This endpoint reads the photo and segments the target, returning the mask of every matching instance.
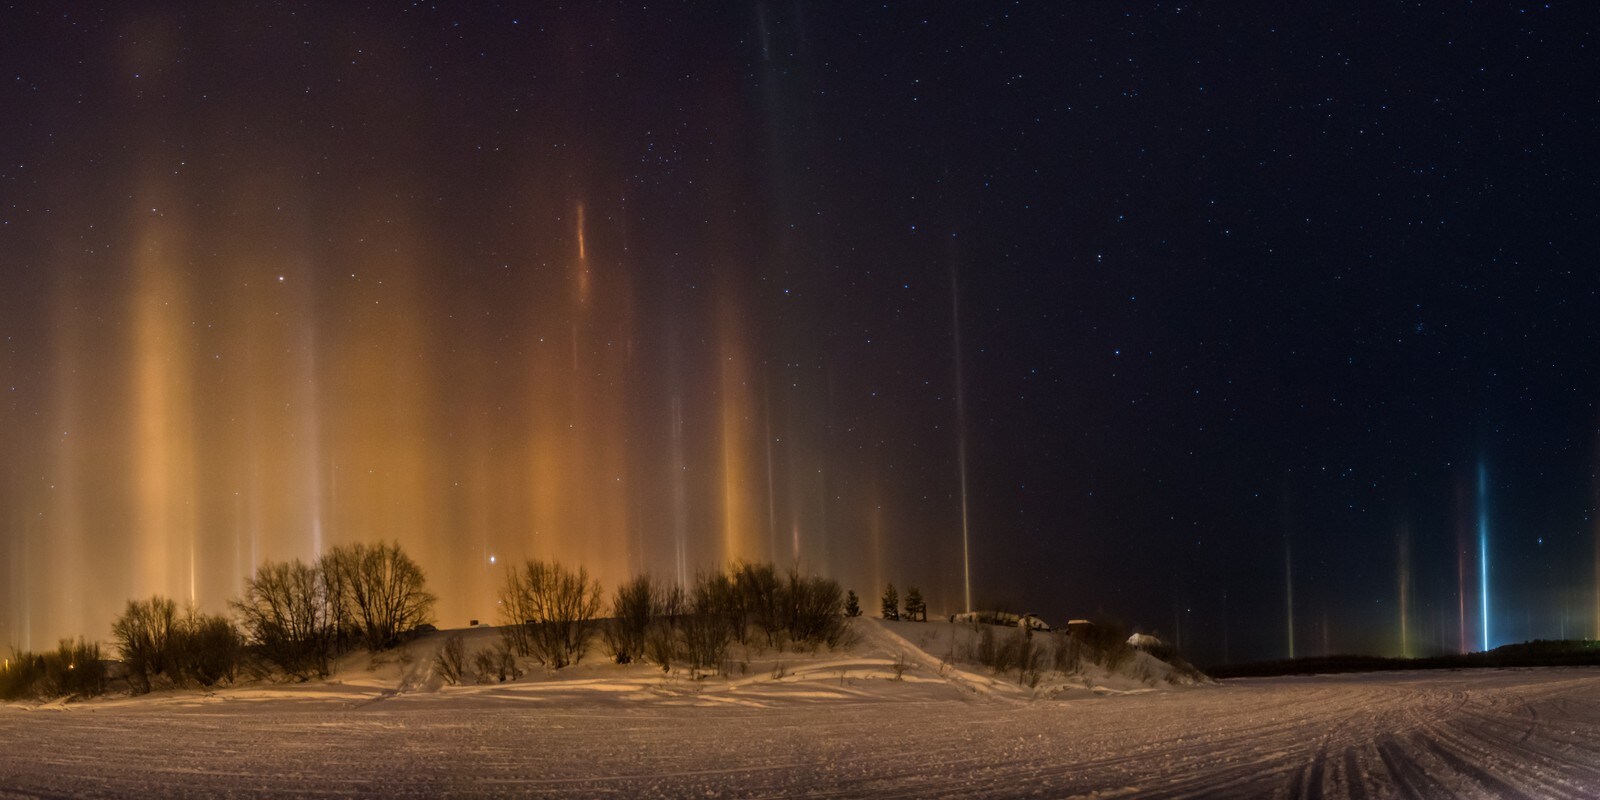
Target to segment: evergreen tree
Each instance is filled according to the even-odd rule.
[[[926,605],[917,587],[910,587],[907,594],[905,605],[905,617],[912,621],[926,621]]]
[[[845,603],[845,615],[848,617],[857,617],[861,615],[858,596],[854,590],[848,590]]]
[[[881,615],[884,620],[900,620],[898,592],[891,582],[887,587],[882,597],[881,610]]]

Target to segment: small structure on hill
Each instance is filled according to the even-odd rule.
[[[1135,649],[1147,651],[1161,647],[1164,644],[1161,639],[1153,635],[1140,633],[1133,633],[1127,640],[1127,644]]]

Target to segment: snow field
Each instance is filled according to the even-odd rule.
[[[1493,670],[1244,680],[1190,688],[1144,682],[1122,687],[1101,685],[1117,676],[1083,676],[1034,689],[945,662],[947,630],[871,623],[857,646],[844,653],[782,654],[783,670],[753,657],[744,676],[697,682],[653,668],[594,664],[513,683],[437,688],[422,655],[343,665],[334,682],[249,686],[208,694],[178,692],[84,703],[0,707],[0,796],[163,797],[231,796],[464,797],[977,797],[1579,798],[1600,796],[1600,668]]]

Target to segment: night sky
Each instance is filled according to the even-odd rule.
[[[935,615],[964,606],[963,499],[974,601],[1064,619],[1102,615],[1173,638],[1200,663],[1337,652],[1417,654],[1482,648],[1510,640],[1595,636],[1600,624],[1600,493],[1599,97],[1594,88],[1599,10],[1582,3],[1351,3],[1319,11],[1281,3],[409,4],[9,4],[0,19],[0,641],[39,648],[64,635],[104,636],[124,600],[157,592],[219,611],[259,560],[310,556],[335,543],[396,538],[427,567],[445,627],[489,617],[502,563],[532,556],[584,564],[609,584],[639,569],[677,580],[732,558],[796,561],[874,599],[886,581],[921,586]]]

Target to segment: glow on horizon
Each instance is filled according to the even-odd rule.
[[[70,263],[44,295],[60,324],[49,339],[51,393],[42,393],[36,431],[0,430],[10,464],[38,463],[42,480],[21,483],[0,469],[0,516],[12,525],[0,550],[0,644],[40,650],[65,637],[107,638],[109,622],[128,599],[160,594],[210,613],[223,610],[264,560],[312,559],[334,544],[392,539],[426,567],[444,625],[494,617],[494,567],[538,557],[586,567],[608,587],[647,570],[686,584],[696,569],[736,559],[784,561],[790,538],[794,563],[858,587],[875,575],[869,555],[894,560],[899,530],[883,527],[881,556],[851,538],[833,555],[802,537],[827,538],[823,466],[848,486],[873,463],[835,465],[826,440],[785,421],[801,408],[775,381],[770,408],[751,377],[760,353],[750,302],[733,282],[715,298],[675,308],[658,324],[670,335],[649,354],[668,363],[662,375],[629,354],[632,341],[654,341],[634,328],[634,290],[623,272],[589,267],[612,262],[592,229],[581,232],[590,306],[582,307],[564,270],[530,274],[504,290],[526,299],[526,315],[512,322],[433,326],[425,301],[440,288],[408,254],[425,248],[398,238],[387,251],[369,256],[287,250],[284,264],[258,262],[250,235],[232,235],[214,270],[185,270],[200,248],[182,218],[139,219],[139,242],[121,266],[126,279],[104,300],[117,335],[107,337],[73,310],[89,303]],[[923,592],[939,602],[961,590],[951,557],[941,579],[925,576]],[[903,490],[891,483],[869,509],[851,506],[850,524],[881,504],[884,520],[894,520]],[[552,235],[529,248],[554,262],[578,235]],[[680,346],[670,336],[680,325],[696,331],[695,343]],[[199,308],[214,316],[216,326],[191,324]],[[311,269],[321,257],[341,270]]]
[[[1409,537],[1409,529],[1403,526],[1398,541],[1398,568],[1397,573],[1399,609],[1400,654],[1402,658],[1411,658],[1411,653],[1408,618],[1411,599]]]

